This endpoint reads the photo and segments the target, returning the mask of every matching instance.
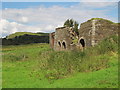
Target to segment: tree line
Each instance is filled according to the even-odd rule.
[[[25,34],[21,36],[17,36],[14,38],[9,39],[5,38],[1,38],[2,42],[1,44],[4,45],[20,45],[24,44],[37,43],[49,43],[49,36],[45,36],[31,35]]]

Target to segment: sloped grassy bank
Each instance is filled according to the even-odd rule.
[[[112,36],[108,38],[107,38],[104,40],[98,45],[97,46],[88,48],[82,52],[78,51],[70,51],[66,52],[62,51],[59,52],[49,51],[41,53],[41,57],[44,56],[42,62],[41,60],[39,66],[40,64],[41,69],[46,70],[45,73],[46,78],[51,79],[56,79],[63,78],[70,74],[72,74],[76,72],[90,72],[97,71],[101,69],[109,68],[110,66],[109,64],[110,56],[109,56],[106,54],[113,53],[117,53],[118,47],[118,41],[117,36]]]
[[[4,46],[2,51],[3,53],[3,82],[3,87],[8,88],[8,87],[17,88],[23,87],[24,88],[46,88],[44,87],[51,88],[79,88],[100,88],[109,87],[114,88],[118,87],[118,36],[112,36],[104,40],[98,45],[94,47],[87,48],[84,52],[76,51],[62,52],[64,51],[58,52],[54,52],[56,51],[51,50],[48,44],[32,44],[28,45],[12,46]]]

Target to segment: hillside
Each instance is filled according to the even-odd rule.
[[[56,52],[50,49],[49,44],[33,44],[14,46],[3,46],[2,53],[3,51],[2,74],[2,82],[3,88],[118,88],[118,40],[118,36],[112,36],[104,40],[98,45],[94,47],[87,48],[84,52],[77,51],[73,51],[65,52],[64,51]]]
[[[49,43],[49,33],[40,33],[42,32],[37,33],[25,32],[18,32],[11,34],[8,36],[5,37],[7,38],[2,38],[2,45],[20,45],[24,44],[37,43]]]
[[[11,34],[6,37],[6,39],[11,39],[16,37],[17,35],[17,37],[25,35],[25,34],[30,35],[45,36],[49,36],[49,33],[43,33],[41,32],[37,33],[25,32],[18,32]]]

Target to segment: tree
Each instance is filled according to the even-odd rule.
[[[64,24],[65,27],[70,27],[69,21],[70,23],[69,19],[67,19]]]
[[[64,26],[69,27],[73,27],[74,23],[74,20],[72,19],[68,20],[70,19],[67,19],[64,24]]]
[[[75,31],[77,35],[79,35],[78,28],[79,25],[78,22],[75,21],[74,24],[73,30]]]
[[[70,19],[69,22],[70,27],[73,27],[74,21],[73,19]]]
[[[72,19],[67,19],[64,24],[65,27],[73,27],[73,30],[77,33],[75,34],[79,35],[78,28],[79,25],[78,22]]]

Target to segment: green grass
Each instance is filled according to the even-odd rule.
[[[50,48],[48,44],[31,44],[27,45],[11,46],[3,46],[2,52],[3,56],[2,71],[2,79],[3,88],[117,88],[118,86],[118,54],[117,50],[116,45],[113,45],[112,48],[108,48],[112,43],[107,46],[103,47],[104,44],[110,42],[108,38],[106,42],[104,42],[104,41],[96,47],[88,48],[83,52],[73,51],[75,52],[56,52],[51,49]],[[104,54],[102,51],[103,49],[107,50]],[[114,41],[117,41],[114,37]]]
[[[112,88],[110,87],[114,88],[118,87],[118,81],[117,83],[118,79],[118,68],[117,70],[118,66],[117,68],[118,62],[117,64],[117,59],[116,57],[112,57],[113,60],[115,60],[114,62],[114,66],[113,66],[109,68],[104,69],[97,71],[93,72],[81,73],[77,73],[72,76],[71,76],[67,78],[55,81],[52,85],[48,86],[49,87],[64,87],[62,88],[66,87],[71,88],[77,87],[75,88]]]
[[[104,20],[110,23],[111,24],[119,25],[118,24],[120,23],[115,23],[109,20],[102,18],[91,18],[91,19],[86,22],[88,22],[94,20]],[[81,24],[87,23],[85,22]]]
[[[36,87],[40,86],[38,87],[43,87],[45,81],[45,85],[47,81],[48,80],[43,79],[43,76],[41,76],[42,75],[40,71],[36,71],[39,70],[35,68],[38,62],[41,58],[39,57],[39,53],[43,51],[45,51],[49,49],[49,46],[46,44],[33,44],[29,45],[25,45],[15,46],[10,46],[6,47],[8,46],[3,47],[3,54],[4,52],[3,59],[3,87]],[[43,80],[39,80],[42,78]],[[23,56],[24,54],[24,58]],[[40,77],[39,76],[40,74]]]
[[[15,38],[17,36],[21,36],[26,34],[31,35],[44,36],[48,36],[50,34],[46,33],[40,33],[42,32],[38,33],[25,32],[17,32],[13,34],[9,34],[11,35],[7,36],[7,39]]]

